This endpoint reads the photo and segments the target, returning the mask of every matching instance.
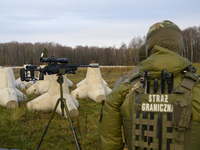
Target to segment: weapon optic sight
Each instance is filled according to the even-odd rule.
[[[51,56],[51,58],[43,58],[43,53],[42,53],[40,58],[40,62],[44,62],[55,63],[62,63],[67,64],[68,62],[68,58],[61,58],[55,59],[54,56]]]

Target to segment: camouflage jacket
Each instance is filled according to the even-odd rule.
[[[105,101],[102,102],[103,106],[102,105],[101,115],[99,121],[99,125],[101,145],[101,150],[119,150],[123,149],[124,145],[122,139],[122,135],[121,126],[123,125],[122,114],[123,113],[130,115],[129,108],[120,107],[123,105],[126,96],[133,85],[131,85],[134,76],[139,73],[137,72],[128,79],[121,83],[116,87],[113,90],[108,96]],[[162,69],[166,69],[169,72],[173,72],[175,79],[177,76],[181,76],[181,71],[188,66],[193,65],[188,60],[173,52],[159,46],[155,45],[153,49],[152,55],[145,60],[139,64],[139,71],[141,74],[143,70],[151,71],[152,78],[159,76]],[[192,120],[199,123],[200,121],[200,83],[194,85],[193,92],[193,96],[192,107],[193,111]],[[191,143],[191,145],[196,145],[196,147],[200,147],[199,142]],[[200,130],[195,132],[196,137],[200,135]],[[197,125],[200,127],[200,124]]]

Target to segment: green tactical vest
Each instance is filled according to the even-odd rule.
[[[154,80],[149,81],[150,92],[146,94],[146,86],[143,87],[140,81],[141,79],[139,73],[135,75],[129,80],[133,86],[128,93],[124,102],[120,109],[123,118],[123,122],[122,135],[125,135],[124,142],[126,147],[130,150],[136,150],[134,149],[143,150],[154,150],[158,149],[167,150],[196,150],[200,149],[200,147],[194,146],[199,144],[200,135],[196,136],[195,132],[200,129],[200,122],[194,121],[191,120],[192,115],[195,115],[192,109],[193,91],[194,85],[199,83],[199,78],[190,72],[188,72],[183,74],[181,73],[174,78],[173,82],[173,89],[172,93],[167,93],[167,84],[165,84],[165,92],[160,95],[160,87],[155,94],[154,90],[153,92]],[[158,88],[160,85],[160,78],[158,81]],[[171,115],[171,119],[167,118],[170,113]],[[162,119],[159,117],[162,116]]]

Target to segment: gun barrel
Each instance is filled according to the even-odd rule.
[[[93,68],[98,68],[100,66],[97,64],[96,64],[89,65]]]
[[[85,67],[98,68],[100,66],[97,64],[93,64],[91,65],[80,65],[77,67]]]

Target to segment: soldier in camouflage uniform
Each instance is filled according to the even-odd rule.
[[[159,22],[150,27],[149,31],[146,38],[145,49],[147,58],[138,65],[138,72],[133,73],[130,78],[117,85],[102,104],[101,114],[100,116],[99,123],[101,146],[101,150],[142,149],[146,150],[149,149],[186,150],[200,150],[200,144],[200,83],[198,75],[191,69],[192,63],[180,56],[183,49],[183,40],[180,28],[171,21],[165,20],[166,21]],[[150,89],[149,93],[153,93],[154,84],[154,80],[158,79],[158,86],[161,86],[162,81],[161,74],[163,69],[173,74],[173,86],[172,90],[168,95],[167,90],[167,84],[164,88],[164,93],[160,95],[161,89],[157,89],[154,93],[157,98],[154,104],[152,103],[151,94],[146,93],[146,84],[143,88],[142,75],[145,70],[151,74],[151,81],[148,81]],[[168,120],[168,114],[173,118]],[[148,114],[145,119],[144,114]],[[155,115],[151,119],[151,114]],[[162,119],[160,119],[160,114],[162,114]],[[146,129],[142,128],[146,125]],[[167,106],[166,109],[162,106]],[[149,99],[145,98],[149,96]]]

